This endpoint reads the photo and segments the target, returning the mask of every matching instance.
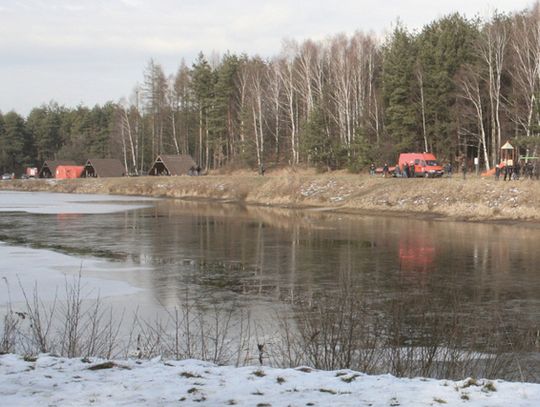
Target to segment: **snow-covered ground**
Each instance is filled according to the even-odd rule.
[[[370,376],[348,370],[332,371],[318,371],[306,368],[290,369],[280,369],[265,367],[240,367],[220,366],[195,360],[175,361],[166,361],[159,359],[144,361],[131,360],[110,362],[101,360],[68,359],[42,355],[36,360],[24,360],[20,355],[0,355],[0,404],[6,406],[175,406],[190,405],[219,406],[228,405],[251,406],[431,406],[444,405],[448,406],[535,407],[540,406],[540,384],[517,383],[467,379],[460,381],[436,380],[418,378],[410,379],[399,379],[389,375]],[[102,369],[92,369],[106,362]]]

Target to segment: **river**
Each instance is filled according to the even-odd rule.
[[[86,288],[117,306],[130,310],[142,307],[147,315],[180,306],[188,291],[191,298],[249,311],[263,325],[270,314],[277,312],[298,317],[298,304],[331,308],[345,297],[353,299],[387,328],[400,319],[398,347],[425,345],[425,340],[457,326],[448,321],[460,320],[461,346],[477,351],[493,350],[486,338],[492,334],[508,345],[503,352],[519,354],[526,360],[536,359],[536,367],[529,367],[525,379],[538,381],[538,343],[534,343],[535,331],[540,329],[540,229],[535,225],[516,225],[446,222],[416,219],[412,216],[394,217],[336,213],[312,209],[294,210],[189,201],[38,193],[0,192],[0,276],[10,284],[9,294],[4,283],[0,289],[1,307],[6,307],[8,293],[14,303],[23,302],[15,286],[23,284],[28,290],[36,280],[45,298],[62,283],[62,276],[82,274]],[[532,338],[524,345],[515,345],[516,339],[528,335]]]

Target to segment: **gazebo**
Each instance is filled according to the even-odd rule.
[[[501,148],[501,162],[506,166],[510,166],[510,167],[514,165],[514,147],[507,141]]]

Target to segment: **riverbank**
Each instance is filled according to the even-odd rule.
[[[540,221],[540,182],[535,180],[506,181],[470,176],[465,180],[460,177],[436,179],[407,179],[374,177],[340,172],[318,174],[308,171],[281,170],[261,176],[250,173],[236,173],[229,175],[212,175],[197,177],[146,177],[58,180],[17,180],[0,182],[0,190],[63,192],[74,193],[124,195],[229,201],[255,205],[302,208],[311,207],[326,210],[353,212],[376,212],[388,214],[412,214],[433,218],[469,221]]]
[[[133,360],[108,361],[91,358],[75,359],[61,358],[43,354],[35,358],[7,354],[0,357],[0,373],[3,378],[0,388],[0,394],[5,404],[12,406],[47,405],[64,406],[85,405],[114,406],[120,405],[139,406],[197,405],[280,406],[319,406],[328,405],[351,406],[363,405],[372,406],[420,406],[437,405],[458,406],[514,406],[531,407],[536,406],[540,397],[540,385],[536,384],[470,379],[457,381],[416,378],[411,379],[399,378],[390,375],[372,376],[349,370],[323,371],[308,368],[280,369],[263,366],[244,367],[220,366],[196,360],[166,361],[159,358],[147,361]]]

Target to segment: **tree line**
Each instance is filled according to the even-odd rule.
[[[373,161],[394,163],[399,152],[432,151],[443,161],[470,160],[476,156],[487,170],[500,160],[500,147],[509,139],[530,156],[537,155],[540,141],[540,6],[537,2],[528,9],[510,14],[494,13],[488,20],[468,19],[457,13],[443,17],[412,33],[399,22],[384,40],[360,31],[350,36],[339,34],[321,41],[284,41],[280,53],[271,58],[227,53],[209,58],[201,53],[189,67],[183,60],[176,73],[167,76],[160,64],[151,59],[144,69],[142,82],[129,98],[99,106],[68,108],[52,103],[33,109],[26,119],[14,112],[0,114],[0,167],[4,171],[42,163],[46,159],[72,159],[80,161],[90,157],[113,157],[121,159],[130,174],[144,174],[157,154],[191,154],[202,167],[208,169],[247,167],[260,168],[276,165],[308,165],[326,169],[348,168],[356,171]]]

